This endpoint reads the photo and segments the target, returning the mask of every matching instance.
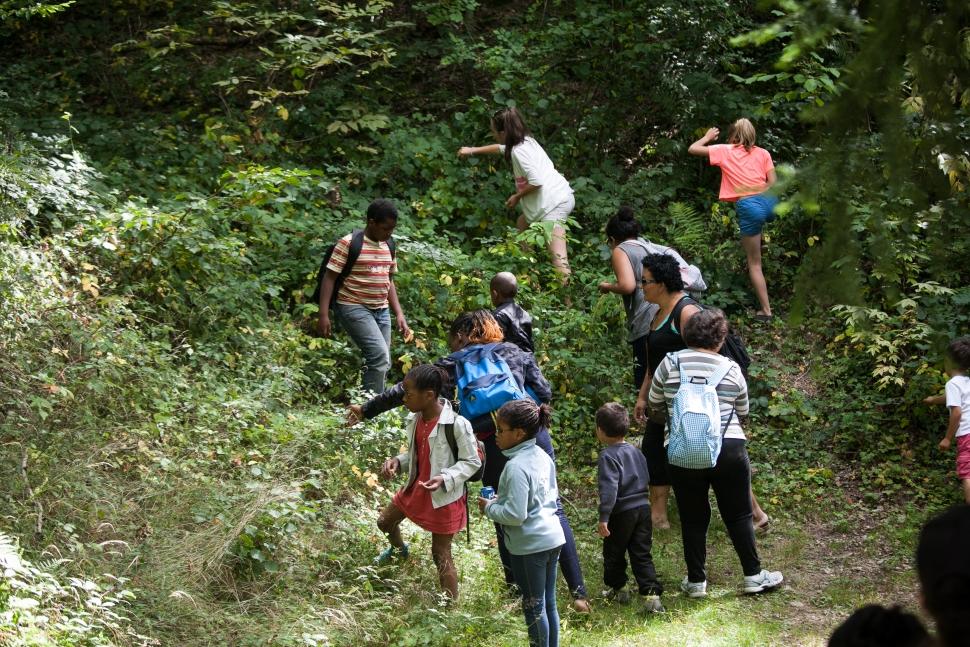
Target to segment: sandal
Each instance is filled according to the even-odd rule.
[[[756,314],[754,317],[755,321],[762,323],[767,323],[773,321],[773,315],[765,314]]]
[[[763,534],[767,534],[768,530],[769,530],[770,518],[766,515],[763,520],[759,522],[754,524],[754,529],[755,533]]]

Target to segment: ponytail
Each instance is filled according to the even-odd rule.
[[[508,402],[501,407],[497,414],[497,418],[509,428],[521,429],[525,432],[528,439],[534,438],[540,429],[547,428],[551,422],[551,407],[547,404],[537,404],[532,400],[527,398]]]

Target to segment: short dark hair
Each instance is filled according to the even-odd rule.
[[[683,281],[679,264],[677,260],[671,256],[666,254],[647,254],[642,261],[643,267],[649,271],[654,280],[664,285],[668,292],[674,293],[682,291],[685,287]]]
[[[517,294],[518,287],[515,275],[506,271],[497,273],[492,279],[490,283],[490,290],[494,290],[502,299],[513,299]]]
[[[615,402],[610,402],[601,406],[597,411],[595,415],[595,421],[598,428],[602,430],[605,435],[612,438],[624,437],[630,429],[630,422],[628,413],[626,409],[622,404]]]
[[[924,645],[929,636],[925,628],[916,616],[903,611],[898,607],[887,608],[874,604],[870,604],[859,608],[833,632],[828,642],[828,647],[917,647]]]
[[[682,335],[687,347],[711,350],[720,350],[728,333],[728,322],[722,310],[713,307],[704,309],[692,315],[684,325]]]
[[[405,379],[410,379],[418,390],[432,390],[437,394],[441,394],[446,377],[445,370],[435,364],[421,364],[411,368],[405,376]]]
[[[373,220],[377,222],[385,222],[388,220],[398,220],[398,212],[394,203],[389,200],[381,198],[375,200],[368,206],[366,214],[367,220]]]
[[[970,615],[966,611],[970,604],[970,551],[966,550],[970,542],[970,505],[959,505],[951,508],[927,522],[921,531],[916,552],[916,567],[925,607],[935,621],[943,644],[947,646],[964,644],[970,631]]]
[[[618,243],[630,239],[637,238],[641,232],[641,227],[636,218],[634,210],[630,207],[625,205],[620,207],[616,213],[608,221],[605,227],[605,232],[608,238],[611,238]]]
[[[965,336],[952,340],[948,346],[946,354],[957,366],[961,371],[966,372],[970,371],[970,336]]]

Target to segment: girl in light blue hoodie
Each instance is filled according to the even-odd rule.
[[[496,444],[509,459],[501,475],[496,499],[479,498],[479,509],[491,520],[503,526],[515,581],[522,593],[522,604],[531,647],[558,647],[559,619],[556,602],[556,574],[559,552],[566,540],[557,516],[558,491],[555,465],[546,452],[536,445],[535,436],[539,429],[547,427],[550,421],[550,410],[548,404],[538,405],[530,399],[510,401],[502,406],[497,413]]]

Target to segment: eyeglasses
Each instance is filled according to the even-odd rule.
[[[641,279],[641,284],[645,286],[647,285],[660,283],[660,281],[652,279]]]

